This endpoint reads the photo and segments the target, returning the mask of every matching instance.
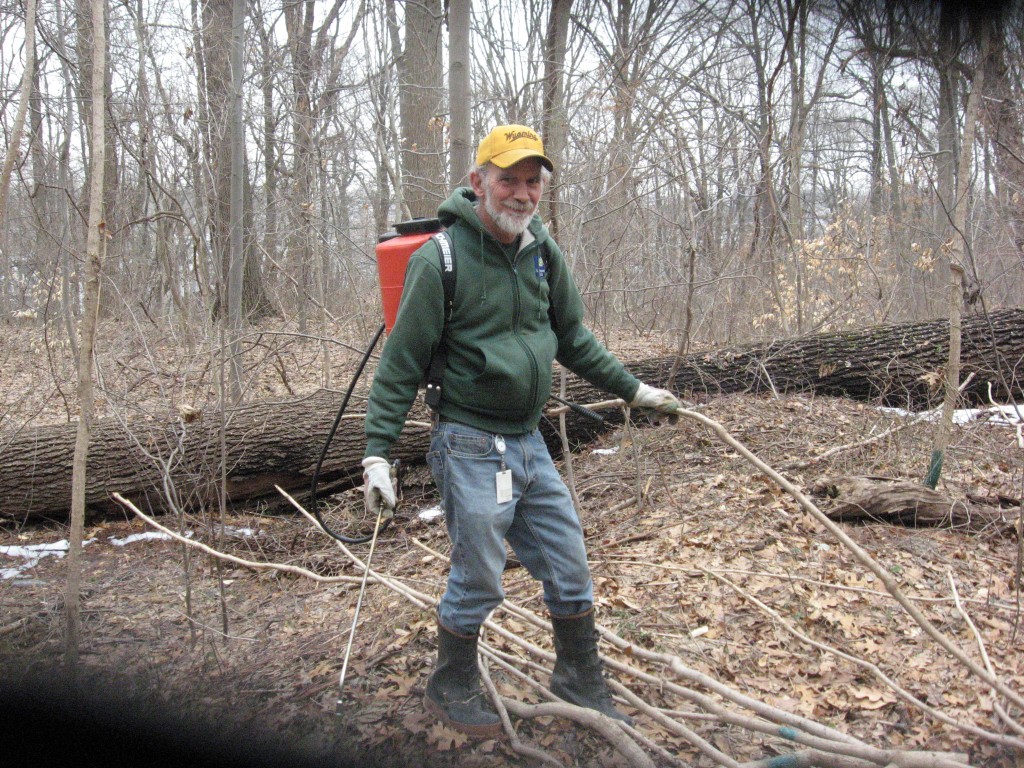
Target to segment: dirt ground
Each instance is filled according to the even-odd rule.
[[[618,429],[572,457],[572,472],[588,543],[598,602],[598,622],[639,648],[677,656],[686,666],[752,698],[828,725],[882,748],[951,751],[968,754],[972,766],[1022,766],[1021,754],[984,736],[980,731],[1005,732],[989,692],[919,628],[841,541],[701,424],[685,419],[677,424]],[[127,510],[122,518],[88,521],[84,554],[80,672],[83,707],[112,714],[91,727],[93,737],[163,728],[182,740],[304,765],[443,766],[540,765],[539,759],[515,751],[509,739],[469,741],[431,721],[420,702],[435,652],[432,613],[378,584],[368,585],[339,705],[339,681],[359,583],[322,583],[306,576],[227,563],[171,540],[129,537],[154,530]],[[936,627],[1019,692],[1023,687],[1019,538],[1010,523],[978,532],[947,528],[911,529],[880,523],[844,527],[845,532],[890,573]],[[926,474],[934,426],[924,423],[898,430],[886,439],[815,459],[827,449],[860,443],[907,420],[865,404],[802,395],[773,398],[739,395],[709,399],[697,407],[804,490],[824,477],[854,474],[920,479]],[[4,549],[0,568],[20,568],[0,581],[0,666],[11,691],[42,691],[62,675],[64,558],[44,555],[33,565]],[[328,538],[284,503],[273,502],[222,517],[202,514],[163,522],[220,551],[251,562],[299,566],[321,576],[363,575]],[[402,508],[374,551],[373,568],[437,600],[444,588],[447,542],[442,522],[419,515],[437,503],[425,470],[415,467],[405,478]],[[1024,484],[1024,455],[1012,428],[976,422],[956,428],[939,489],[953,498],[1002,496],[1015,520]],[[740,762],[766,759],[791,750],[781,739],[725,723],[647,682],[622,679],[640,698],[680,715],[700,736]],[[559,765],[616,766],[624,760],[597,734],[561,718],[511,719],[520,740]],[[661,752],[650,755],[656,765],[713,765],[684,738],[623,704]],[[19,522],[16,510],[4,510],[0,547],[27,547],[67,539],[66,527]],[[505,572],[508,601],[542,614],[541,588],[519,567]],[[501,695],[531,703],[542,695],[503,669],[492,669]],[[550,638],[499,609],[494,621],[550,650]],[[915,707],[880,681],[883,674],[921,703]],[[601,648],[612,658],[625,658],[606,643]],[[342,501],[358,508],[357,491]],[[646,669],[643,658],[624,659]]]

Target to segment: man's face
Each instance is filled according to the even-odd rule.
[[[525,231],[538,206],[543,187],[541,162],[535,158],[527,158],[505,169],[492,165],[488,166],[486,173],[471,172],[470,178],[473,189],[481,203],[479,214],[484,225],[500,242],[509,243]]]

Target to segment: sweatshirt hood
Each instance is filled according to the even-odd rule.
[[[459,222],[484,236],[491,236],[485,228],[476,211],[477,196],[470,187],[459,187],[442,203],[438,210],[438,218],[443,226],[447,228]],[[551,238],[538,213],[534,215],[523,240],[524,245],[532,240],[543,242]]]

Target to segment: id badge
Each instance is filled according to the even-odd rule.
[[[496,473],[496,503],[501,504],[510,502],[513,498],[512,479],[512,475],[511,470],[506,469]]]
[[[498,505],[510,502],[512,499],[512,473],[506,466],[504,457],[506,449],[506,444],[504,438],[500,435],[495,435],[494,440],[494,445],[501,458],[501,470],[496,473],[496,501]]]

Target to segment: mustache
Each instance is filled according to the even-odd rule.
[[[504,206],[518,213],[532,213],[535,207],[529,203],[521,203],[513,201],[506,201]]]

